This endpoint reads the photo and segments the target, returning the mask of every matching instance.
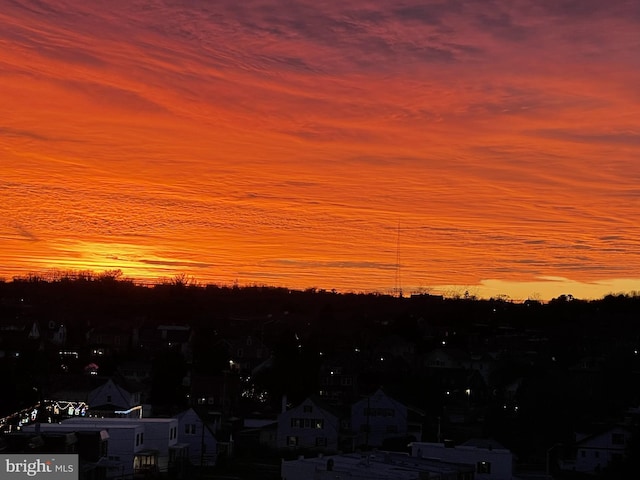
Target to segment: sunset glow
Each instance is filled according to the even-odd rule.
[[[564,293],[586,298],[640,289],[640,5],[634,0],[493,1],[489,0],[342,2],[250,0],[244,2],[161,0],[90,2],[78,0],[0,0],[0,269],[3,278],[50,270],[119,269],[128,277],[150,282],[184,273],[203,283],[234,283],[389,293],[400,287],[406,293],[468,291],[475,295],[549,299]]]

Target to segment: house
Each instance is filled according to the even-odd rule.
[[[120,384],[116,384],[111,377],[105,383],[90,391],[87,398],[90,409],[89,416],[108,417],[125,416],[138,418],[142,416],[142,407],[140,404],[140,392],[130,388],[126,388]]]
[[[231,371],[236,371],[240,376],[250,375],[254,369],[267,360],[270,356],[270,350],[255,336],[248,335],[236,338],[221,340],[217,346],[225,351],[229,359],[229,367]]]
[[[72,418],[60,423],[68,428],[76,428],[81,430],[96,429],[100,428],[107,431],[110,436],[108,451],[109,458],[119,456],[124,465],[126,469],[136,473],[153,472],[166,472],[172,463],[183,460],[188,455],[188,444],[178,443],[178,419],[174,418]],[[126,435],[120,435],[112,449],[113,432],[126,433]],[[121,455],[115,455],[116,450]]]
[[[406,437],[408,433],[408,407],[387,395],[382,389],[378,389],[375,393],[353,404],[351,410],[351,428],[355,436],[354,444],[369,447],[380,447],[385,439],[393,438]]]
[[[355,349],[347,352],[339,352],[330,356],[326,356],[319,370],[319,380],[320,388],[318,392],[323,401],[335,406],[349,406],[359,398],[359,381],[360,373],[364,371],[368,361],[363,357],[363,353],[359,349]]]
[[[200,374],[193,371],[188,377],[189,391],[189,396],[192,406],[199,410],[206,409],[211,414],[216,414],[220,419],[225,415],[229,414],[238,404],[242,389],[242,384],[239,377],[236,373],[225,372],[215,375]]]
[[[73,432],[59,433],[36,431],[25,431],[13,432],[2,436],[2,444],[0,448],[3,453],[42,453],[73,454],[78,453],[79,439]]]
[[[478,480],[511,480],[513,476],[513,454],[503,446],[491,439],[472,439],[460,445],[453,445],[448,442],[441,443],[414,442],[410,443],[412,457],[435,459],[439,461],[473,465],[475,473],[473,479]]]
[[[491,381],[491,377],[495,369],[496,363],[495,359],[490,355],[486,353],[479,353],[477,354],[470,354],[468,358],[464,363],[464,364],[467,369],[477,371],[482,377],[485,383],[489,385]]]
[[[376,356],[384,355],[385,356],[403,358],[408,364],[413,365],[415,358],[415,343],[410,341],[399,335],[395,334],[382,337],[373,348],[372,351]]]
[[[433,369],[464,369],[469,365],[470,357],[468,354],[461,350],[456,348],[437,348],[427,353],[424,359],[424,366]]]
[[[236,432],[237,445],[239,449],[243,449],[246,451],[253,451],[261,449],[273,449],[277,448],[277,419],[263,418],[265,419],[253,418],[244,418],[242,429]]]
[[[144,325],[133,329],[132,336],[132,343],[138,348],[146,352],[162,351],[167,349],[181,353],[187,363],[190,363],[193,359],[193,348],[194,330],[188,325]]]
[[[88,398],[91,392],[105,384],[110,379],[96,375],[69,374],[58,374],[50,376],[47,383],[43,388],[43,396],[49,406],[52,420],[56,422],[71,416],[86,415],[90,406]]]
[[[30,425],[23,427],[23,431],[29,433],[35,433],[37,428],[42,435],[61,434],[75,434],[80,438],[92,433],[106,443],[106,452],[102,451],[101,456],[94,462],[105,471],[105,478],[112,479],[133,476],[134,472],[150,457],[150,452],[145,449],[144,440],[144,426],[139,423],[116,423],[94,422],[92,418],[87,421],[81,424],[77,424],[64,421],[60,423],[43,423],[39,425]],[[105,419],[111,422],[117,419]]]
[[[188,363],[192,362],[193,354],[193,339],[194,333],[191,327],[187,325],[159,325],[157,328],[157,334],[160,340],[160,344],[169,348],[174,348],[180,351]]]
[[[135,383],[150,384],[152,379],[152,374],[153,362],[149,359],[142,360],[132,360],[120,362],[118,366],[118,373],[126,380]]]
[[[340,427],[341,427],[340,416],[336,413],[317,396],[312,396],[293,408],[282,413],[278,417],[278,422],[276,442],[277,447],[283,449],[308,449],[322,451],[338,451]]]
[[[217,441],[213,430],[192,407],[174,416],[179,422],[178,431],[178,442],[189,446],[188,458],[191,464],[201,466],[210,466],[215,465],[217,453]]]
[[[472,466],[458,463],[444,462],[432,459],[412,457],[405,454],[377,451],[364,454],[346,454],[308,458],[301,457],[296,460],[283,461],[281,467],[281,479],[286,480],[333,480],[338,478],[358,480],[419,480],[432,478],[442,480],[474,480],[474,470]]]
[[[102,325],[90,328],[86,335],[86,340],[90,350],[90,354],[94,360],[120,353],[124,353],[130,349],[132,344],[132,333],[126,321],[121,324],[115,323]]]
[[[606,468],[612,463],[623,459],[626,453],[627,445],[631,437],[631,431],[627,428],[623,426],[613,426],[597,433],[588,435],[582,434],[576,434],[575,451],[575,457],[562,463],[561,468],[566,470],[570,470],[582,473],[595,474]]]

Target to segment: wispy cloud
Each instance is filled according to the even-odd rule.
[[[0,275],[49,267],[121,267],[151,278],[187,270],[210,281],[267,281],[290,286],[386,291],[394,284],[399,252],[405,287],[432,285],[532,284],[538,291],[555,292],[541,276],[562,278],[563,288],[606,289],[614,278],[634,279],[640,270],[638,218],[640,67],[637,57],[640,12],[635,1],[582,0],[557,2],[477,0],[381,2],[249,1],[134,2],[119,0],[104,5],[77,0],[4,1],[0,14],[0,106],[5,114],[0,125],[1,173]]]

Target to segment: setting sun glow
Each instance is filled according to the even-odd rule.
[[[548,299],[564,293],[586,298],[640,289],[640,15],[637,2],[437,1],[376,2],[164,1],[0,0],[0,278],[52,270],[121,270],[125,276],[149,282],[185,273],[203,283],[232,283],[390,293],[471,291],[474,295]]]

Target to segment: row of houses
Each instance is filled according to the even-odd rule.
[[[372,394],[354,403],[348,411],[340,410],[326,403],[321,397],[314,395],[294,407],[283,411],[277,418],[275,444],[269,445],[279,449],[330,451],[347,450],[352,451],[359,448],[381,447],[387,441],[397,439],[405,442],[409,439],[421,441],[424,412],[407,406],[385,393],[381,388]]]
[[[219,445],[214,432],[192,408],[170,418],[143,418],[73,417],[54,423],[31,423],[0,437],[0,450],[3,454],[14,453],[41,453],[78,454],[84,478],[89,479],[131,478],[137,475],[176,471],[186,471],[194,466],[214,466],[221,451],[228,455],[228,444]]]
[[[367,452],[303,457],[281,463],[281,480],[306,480],[312,478],[318,480],[342,478],[374,480],[421,480],[426,478],[442,480],[521,480],[536,478],[552,479],[559,473],[564,478],[586,478],[572,476],[581,474],[593,479],[622,460],[631,437],[631,431],[623,426],[613,426],[591,435],[578,435],[575,445],[554,445],[548,451],[546,472],[517,472],[514,467],[515,463],[514,455],[502,445],[490,439],[472,439],[459,445],[449,443],[410,442],[410,453],[406,453],[372,450]]]
[[[372,395],[353,404],[349,418],[341,417],[340,413],[317,397],[311,397],[295,407],[285,411],[278,416],[274,446],[280,449],[320,453],[345,451],[354,452],[361,450],[367,452],[378,448],[393,447],[397,450],[409,450],[412,457],[472,467],[473,476],[467,478],[502,480],[514,479],[514,457],[508,449],[491,439],[472,439],[457,445],[450,441],[432,443],[422,441],[420,420],[422,413],[411,409],[379,389]],[[586,474],[597,474],[622,462],[629,453],[628,449],[633,433],[628,416],[625,424],[602,425],[596,432],[588,434],[577,433],[573,443],[552,445],[547,451],[547,475],[552,471],[565,471]],[[318,464],[314,458],[310,462],[300,459],[283,468],[288,474],[282,478],[295,479],[312,464]],[[338,456],[333,461],[345,461],[346,471],[355,478],[362,474],[362,463],[353,461],[354,455]],[[441,472],[432,478],[452,478]],[[456,472],[466,478],[466,470],[462,469]]]

